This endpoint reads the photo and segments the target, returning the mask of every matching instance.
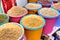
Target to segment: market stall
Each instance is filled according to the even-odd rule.
[[[59,0],[0,0],[0,40],[60,40],[60,4]]]

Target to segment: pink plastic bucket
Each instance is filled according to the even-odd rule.
[[[43,34],[47,34],[46,35],[51,33],[52,32],[57,19],[55,18],[48,18],[50,19],[46,18],[46,24],[43,29]]]
[[[21,18],[22,17],[10,17],[10,20],[8,21],[13,22],[19,23]]]
[[[10,17],[10,22],[13,22],[20,23],[20,19],[27,14],[28,14],[28,11],[26,10],[25,14],[22,15],[18,17],[13,17],[9,15]]]

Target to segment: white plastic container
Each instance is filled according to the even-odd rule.
[[[17,6],[25,6],[27,4],[27,0],[16,0]]]

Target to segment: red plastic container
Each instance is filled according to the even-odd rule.
[[[51,33],[52,32],[57,19],[55,18],[48,18],[50,19],[46,18],[46,24],[43,29],[43,34],[47,34],[46,35]]]

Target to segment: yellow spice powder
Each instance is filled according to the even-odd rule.
[[[20,26],[13,23],[7,23],[1,27],[0,28],[0,40],[18,40],[18,39],[22,34],[23,32],[21,27]]]
[[[34,16],[27,16],[22,19],[22,23],[23,25],[28,27],[29,28],[37,28],[45,23],[44,22],[44,21],[42,17],[40,16],[36,16],[32,15]]]

